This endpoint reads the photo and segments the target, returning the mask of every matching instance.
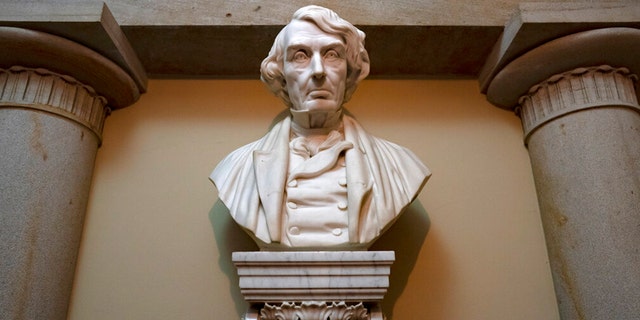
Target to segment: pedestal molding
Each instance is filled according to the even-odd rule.
[[[0,108],[7,107],[16,107],[34,109],[52,113],[67,118],[88,128],[101,140],[104,121],[110,110],[106,105],[108,101],[102,96],[98,95],[92,87],[81,83],[73,77],[56,73],[42,68],[33,69],[20,66],[14,66],[8,69],[0,69]]]
[[[536,129],[548,122],[570,113],[592,108],[607,107],[621,107],[630,108],[640,112],[640,108],[635,92],[635,83],[638,79],[637,75],[633,74],[626,68],[615,68],[608,65],[604,65],[586,68],[579,68],[549,77],[548,79],[530,88],[529,92],[519,99],[519,104],[515,109],[516,114],[521,117],[524,133],[524,140],[527,145],[530,136]]]
[[[278,319],[325,320],[328,316],[331,320],[352,319],[382,320],[383,316],[379,306],[388,289],[390,269],[395,257],[394,251],[343,251],[287,252],[261,251],[259,252],[234,252],[232,259],[238,270],[240,290],[245,300],[251,304],[244,320],[263,319]]]

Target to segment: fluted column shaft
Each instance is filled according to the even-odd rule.
[[[640,181],[640,111],[634,89],[635,76],[629,74],[628,70],[603,66],[591,68],[581,68],[557,75],[532,88],[521,100],[521,115],[534,175],[560,313],[563,319],[631,319],[640,314],[640,271]]]

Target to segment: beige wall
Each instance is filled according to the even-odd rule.
[[[177,80],[152,80],[147,93],[134,106],[115,112],[107,119],[103,144],[98,154],[72,300],[69,319],[238,319],[245,306],[238,293],[234,269],[229,262],[232,250],[253,250],[253,245],[225,215],[215,215],[216,191],[207,176],[220,159],[239,146],[259,138],[282,108],[281,103],[267,92],[259,81]],[[375,249],[395,249],[398,255],[384,309],[396,319],[462,319],[523,320],[558,319],[556,306],[528,155],[521,141],[521,127],[515,115],[491,106],[480,93],[475,80],[401,81],[366,80],[347,106],[369,132],[412,149],[434,172],[419,198],[420,205],[415,206],[376,244]]]

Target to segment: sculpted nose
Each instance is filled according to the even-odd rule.
[[[326,75],[324,65],[322,58],[319,54],[315,54],[312,58],[311,65],[313,77],[319,79],[323,78]]]

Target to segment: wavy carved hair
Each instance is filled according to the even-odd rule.
[[[328,34],[339,36],[344,42],[346,47],[347,71],[346,87],[343,101],[347,102],[357,87],[358,83],[368,75],[370,66],[368,54],[364,46],[365,34],[360,30],[347,21],[339,17],[334,11],[320,6],[311,5],[299,9],[293,14],[292,21],[295,20],[311,22],[324,32]],[[267,85],[271,92],[282,99],[290,109],[291,105],[284,78],[283,69],[285,46],[284,39],[288,25],[286,25],[277,35],[268,55],[262,62],[261,67],[261,80]]]

